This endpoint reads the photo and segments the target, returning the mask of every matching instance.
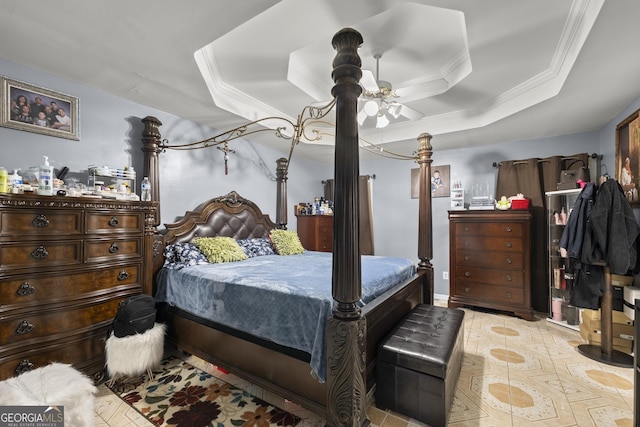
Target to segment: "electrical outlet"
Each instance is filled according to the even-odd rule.
[[[449,279],[449,275],[448,271],[444,271],[443,274],[443,278],[444,280],[448,280]]]

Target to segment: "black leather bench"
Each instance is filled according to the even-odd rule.
[[[376,389],[375,393],[376,405],[379,409],[389,409],[433,426],[446,426],[461,367],[464,348],[463,326],[464,310],[422,304],[413,309],[380,344],[377,355],[376,366]]]

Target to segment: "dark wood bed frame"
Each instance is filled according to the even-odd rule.
[[[431,195],[429,183],[432,148],[430,143],[431,135],[425,133],[418,137],[419,146],[415,159],[420,169],[419,181],[418,270],[414,277],[390,290],[361,309],[357,305],[361,292],[358,202],[359,153],[357,114],[357,100],[360,93],[361,62],[356,49],[363,43],[361,34],[348,27],[335,34],[332,43],[337,53],[333,62],[334,69],[332,74],[335,84],[332,93],[336,100],[335,196],[332,286],[334,309],[327,325],[327,378],[324,384],[310,376],[309,356],[200,319],[171,307],[161,310],[163,321],[167,323],[169,339],[180,349],[217,365],[255,384],[303,406],[325,417],[327,425],[367,425],[366,406],[375,382],[375,360],[378,343],[416,304],[433,302]],[[287,159],[277,159],[277,207],[275,223],[252,202],[234,192],[207,201],[184,215],[177,223],[165,225],[166,229],[156,233],[147,261],[153,264],[152,275],[163,265],[163,248],[172,243],[188,241],[197,236],[223,235],[237,238],[266,237],[273,228],[287,228],[287,200],[286,195]],[[142,142],[145,155],[144,175],[149,177],[155,190],[152,199],[159,202],[159,154],[163,151],[158,118],[145,116]],[[159,209],[154,226],[160,225]]]

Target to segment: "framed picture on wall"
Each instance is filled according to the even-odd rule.
[[[432,197],[450,197],[450,165],[442,165],[440,166],[431,166],[431,175],[430,179],[431,187],[431,193]],[[411,198],[415,199],[419,198],[419,188],[418,184],[419,180],[419,168],[411,169]]]
[[[615,152],[616,156],[615,178],[620,184],[627,198],[632,206],[640,206],[640,201],[638,193],[638,174],[640,170],[640,110],[637,110],[623,121],[616,128],[616,148]]]
[[[79,121],[78,98],[33,85],[2,77],[1,86],[0,126],[57,137],[75,140],[79,140]]]

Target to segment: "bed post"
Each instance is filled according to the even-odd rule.
[[[163,124],[156,117],[150,116],[141,119],[144,125],[144,129],[142,133],[142,139],[143,145],[142,150],[144,154],[144,163],[143,176],[147,176],[150,181],[152,190],[151,195],[151,200],[159,203],[160,199],[160,189],[159,170],[158,155],[161,151],[160,147],[161,141],[161,135],[158,128]],[[156,210],[154,226],[160,225],[160,209]]]
[[[277,182],[277,193],[276,216],[276,224],[279,229],[287,229],[287,184],[288,162],[287,158],[280,158],[276,160],[277,166],[276,172]]]
[[[420,260],[417,268],[425,271],[425,276],[428,281],[427,293],[424,297],[424,303],[433,304],[434,291],[433,287],[434,279],[433,267],[431,261],[433,254],[432,223],[432,201],[430,185],[432,154],[432,149],[431,142],[432,136],[428,133],[423,133],[418,137],[419,147],[417,153],[418,157],[417,162],[419,166],[419,213],[418,236],[418,257]]]
[[[363,43],[362,36],[354,29],[346,28],[333,35],[332,46],[337,52],[333,62],[332,77],[335,83],[331,93],[336,99],[335,165],[334,218],[333,243],[332,292],[334,308],[327,325],[327,426],[361,426],[369,424],[366,413],[365,358],[365,342],[366,322],[357,304],[361,296],[361,265],[359,241],[359,216],[358,199],[359,153],[357,111],[358,96],[363,92],[358,82],[362,76],[361,60],[356,49]]]

